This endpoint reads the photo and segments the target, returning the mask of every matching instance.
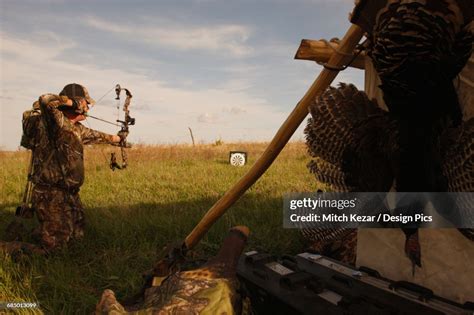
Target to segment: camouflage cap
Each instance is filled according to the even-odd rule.
[[[83,98],[91,105],[95,103],[95,100],[90,97],[88,92],[86,88],[83,86],[79,84],[75,83],[71,83],[71,84],[66,85],[63,89],[59,94],[59,95],[63,95],[68,97],[72,99],[81,98]]]

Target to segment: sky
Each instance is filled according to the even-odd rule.
[[[129,142],[149,144],[174,144],[191,142],[188,128],[192,129],[197,143],[212,143],[219,139],[225,142],[250,141],[269,141],[321,71],[321,67],[314,62],[293,59],[301,39],[342,38],[349,26],[348,15],[353,7],[353,0],[244,0],[98,1],[70,1],[60,0],[40,1],[0,0],[0,115],[1,119],[0,150],[17,150],[21,139],[21,116],[41,94],[58,92],[68,83],[79,83],[87,87],[91,96],[99,101],[89,114],[113,121],[124,114],[117,110],[113,88],[117,83],[129,89],[133,95],[130,111],[131,116],[136,118],[136,125],[130,128]],[[334,83],[349,82],[363,89],[363,71],[349,68],[338,75]],[[84,124],[91,128],[115,134],[119,128],[89,118]],[[303,140],[304,122],[291,139]]]

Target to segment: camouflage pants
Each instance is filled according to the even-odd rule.
[[[38,228],[33,233],[39,238],[40,244],[47,250],[51,250],[62,247],[68,243],[72,239],[79,239],[83,237],[85,225],[83,207],[78,193],[72,193],[62,190],[54,188],[43,188],[35,187],[32,196],[32,204],[35,209],[38,220],[40,224]]]

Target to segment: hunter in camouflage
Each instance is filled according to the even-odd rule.
[[[32,233],[42,246],[41,250],[49,251],[65,246],[71,239],[80,239],[84,233],[84,216],[83,207],[79,195],[79,191],[84,181],[84,159],[83,145],[101,143],[109,144],[122,142],[123,135],[111,135],[87,128],[80,123],[86,116],[89,107],[94,101],[83,86],[74,83],[65,86],[59,95],[49,94],[42,95],[38,102],[41,114],[41,118],[38,122],[34,141],[35,145],[32,149],[32,168],[31,179],[33,186],[31,203],[39,222],[39,227]]]

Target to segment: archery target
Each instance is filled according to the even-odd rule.
[[[247,153],[245,152],[241,152],[231,151],[229,157],[229,163],[234,166],[243,166],[246,164],[247,160]]]

